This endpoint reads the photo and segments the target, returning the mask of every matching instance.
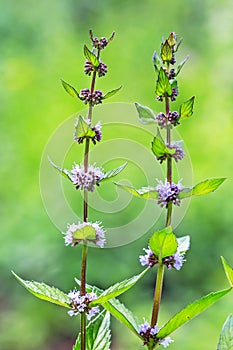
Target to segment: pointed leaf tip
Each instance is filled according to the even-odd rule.
[[[231,268],[231,267],[226,261],[222,255],[221,258],[224,270],[227,278],[232,288],[233,288],[233,268]]]
[[[99,64],[100,64],[98,59],[94,53],[90,51],[86,45],[84,45],[84,54],[87,60],[91,62],[91,63],[94,68],[98,68]]]
[[[148,124],[155,123],[156,121],[156,116],[152,110],[149,107],[145,106],[144,106],[136,102],[135,105],[136,108],[138,113],[140,122],[143,124]]]
[[[79,94],[73,86],[66,82],[62,79],[60,79],[63,87],[68,94],[75,98],[79,98]]]

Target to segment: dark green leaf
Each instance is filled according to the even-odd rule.
[[[170,256],[176,252],[178,244],[177,243],[176,237],[172,231],[172,230],[171,226],[169,226],[160,231],[155,232],[151,237],[149,241],[149,245],[151,249],[154,253],[159,259],[161,262],[163,258],[166,257]]]
[[[172,88],[170,84],[169,80],[163,68],[161,66],[159,73],[156,86],[156,95],[159,96],[166,96],[164,95],[171,96],[172,94]]]
[[[178,64],[176,72],[176,76],[179,74],[184,65],[187,61],[189,58],[189,56],[186,56],[185,59]]]
[[[31,293],[38,298],[67,308],[71,308],[70,303],[70,299],[67,294],[54,287],[49,286],[44,283],[37,282],[24,280],[18,276],[12,271],[12,273],[19,282]]]
[[[233,289],[231,288],[217,292],[213,292],[207,295],[187,306],[173,317],[162,327],[157,335],[158,338],[163,338],[167,336],[186,323],[202,312],[217,301],[219,299],[228,293]]]
[[[125,162],[124,164],[116,168],[105,173],[104,176],[99,182],[102,182],[116,176],[117,175],[122,171],[123,171],[126,166],[127,166],[128,162]]]
[[[136,103],[135,104],[136,108],[139,115],[140,122],[143,124],[148,124],[155,123],[156,121],[156,117],[154,113],[149,107],[141,105],[142,104]]]
[[[199,183],[195,186],[194,187],[192,191],[192,196],[195,196],[204,195],[214,191],[227,179],[225,178],[216,178],[214,179],[208,179],[203,181]]]
[[[233,350],[233,319],[232,315],[229,315],[223,326],[220,336],[219,342],[217,350]]]
[[[93,67],[98,68],[99,64],[99,61],[95,54],[88,49],[86,45],[84,45],[84,54],[87,60],[90,61]]]
[[[188,100],[183,103],[180,107],[180,118],[179,118],[180,120],[190,117],[193,113],[193,108],[195,96],[192,97]]]
[[[148,187],[143,187],[137,190],[134,188],[130,186],[119,184],[121,183],[115,183],[117,186],[123,189],[127,192],[137,197],[147,199],[152,199],[154,200],[158,199],[158,192],[155,188],[150,186]]]
[[[63,175],[63,176],[71,181],[72,181],[71,175],[69,171],[54,164],[50,158],[48,156],[48,159],[51,165]]]
[[[225,257],[221,257],[222,262],[225,272],[226,275],[229,282],[231,286],[232,288],[233,286],[233,270],[229,264],[228,264],[224,258]]]
[[[69,84],[63,80],[61,78],[61,82],[63,86],[67,93],[73,97],[78,98],[79,98],[79,94],[74,87]]]
[[[172,58],[172,50],[170,45],[169,44],[168,40],[167,40],[162,44],[161,49],[161,57],[164,63],[165,62],[170,62]]]
[[[122,87],[121,85],[120,87],[110,91],[103,96],[103,99],[106,99],[111,97],[115,95]]]
[[[89,125],[84,119],[82,116],[79,116],[78,121],[75,126],[75,131],[76,137],[91,137],[95,136],[95,131],[92,130]]]

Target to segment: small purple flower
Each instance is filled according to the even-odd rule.
[[[149,330],[149,333],[151,328],[148,322],[146,320],[144,323],[140,325],[139,332],[139,334],[143,336],[143,335],[148,333]]]
[[[175,111],[173,112],[169,112],[168,116],[167,116],[162,112],[161,112],[156,116],[156,120],[161,128],[166,128],[167,126],[172,127],[172,125],[175,126],[178,124],[179,124],[179,113]]]
[[[161,207],[166,206],[167,209],[167,207],[169,202],[171,202],[175,205],[179,206],[181,202],[181,200],[177,197],[179,193],[182,188],[181,180],[176,184],[172,183],[171,185],[166,179],[164,184],[160,179],[156,188],[159,194],[158,199],[158,203]]]
[[[97,295],[94,293],[86,293],[85,295],[81,296],[80,292],[75,289],[67,294],[70,299],[70,305],[73,309],[67,312],[71,316],[78,315],[76,314],[86,312],[87,316],[87,319],[89,319],[94,316],[94,315],[100,311],[99,307],[89,307],[89,303],[94,300],[97,299]]]
[[[182,160],[184,156],[184,152],[182,148],[178,143],[174,142],[169,146],[168,143],[166,146],[171,149],[175,149],[175,153],[170,156],[177,162],[180,160]]]
[[[176,88],[172,88],[172,92],[171,99],[172,101],[176,101],[176,97],[178,96],[179,92],[178,91],[178,87],[174,87]]]
[[[158,257],[156,257],[152,250],[151,250],[149,246],[146,250],[146,248],[143,248],[146,254],[145,255],[141,255],[139,256],[139,260],[142,266],[146,266],[146,265],[151,268],[156,264],[158,263]]]
[[[94,70],[94,69],[91,62],[87,60],[84,65],[84,73],[90,76],[91,74]]]
[[[98,143],[99,142],[102,140],[102,133],[101,129],[102,127],[100,122],[98,122],[95,126],[91,128],[95,133],[95,135],[96,136],[92,137],[92,141],[95,145],[97,140]]]
[[[164,338],[162,341],[159,342],[161,346],[162,344],[164,348],[167,348],[170,344],[171,343],[175,341],[173,340],[169,337]]]
[[[175,268],[176,270],[180,270],[183,265],[183,264],[186,260],[184,258],[184,253],[182,254],[178,252],[176,252],[176,253],[168,257],[163,258],[163,262],[167,267],[170,271],[171,268]]]
[[[100,50],[105,48],[106,47],[108,43],[108,39],[106,37],[102,37],[99,39],[96,37],[92,38],[91,39],[94,47]]]
[[[92,105],[96,105],[102,103],[103,95],[103,94],[101,90],[97,90],[92,93],[91,93],[90,89],[86,88],[82,90],[81,90],[79,94],[80,99],[86,104],[89,103]]]
[[[104,173],[102,172],[101,168],[95,167],[91,164],[88,168],[86,172],[83,165],[81,165],[75,164],[72,169],[71,172],[71,179],[77,190],[79,189],[93,192],[95,188],[95,185],[99,186],[99,181],[104,177]]]
[[[174,79],[176,75],[175,69],[173,68],[172,68],[169,73],[169,80]]]
[[[107,65],[101,62],[100,63],[97,69],[98,75],[100,77],[105,76],[107,72]]]
[[[171,60],[170,61],[170,62],[173,66],[176,62],[176,59],[173,53]]]
[[[156,336],[159,332],[160,328],[156,325],[153,327],[152,328],[146,320],[145,321],[144,323],[140,325],[139,332],[143,339],[143,345],[145,345],[149,344],[152,339],[154,343],[158,343],[162,345],[166,348],[173,340],[169,337],[167,337],[163,339],[156,338]]]

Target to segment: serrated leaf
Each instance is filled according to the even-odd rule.
[[[167,40],[169,45],[171,46],[175,46],[176,44],[176,34],[173,32],[171,32]]]
[[[227,179],[225,178],[217,178],[213,179],[208,179],[201,182],[194,186],[193,190],[192,191],[192,196],[195,196],[204,195],[214,191]]]
[[[67,308],[71,308],[70,303],[70,299],[67,294],[54,287],[52,287],[44,283],[37,282],[24,280],[17,275],[17,274],[12,271],[12,273],[14,276],[22,285],[24,287],[32,294],[38,298]]]
[[[169,44],[168,40],[167,40],[162,44],[161,49],[161,57],[164,63],[165,62],[170,62],[172,58],[172,50],[170,45]]]
[[[99,64],[100,64],[98,59],[94,53],[90,51],[86,45],[84,45],[84,54],[87,60],[91,62],[91,63],[94,68],[98,68]]]
[[[172,94],[172,88],[170,84],[169,80],[163,68],[161,66],[159,73],[156,86],[156,95],[159,96],[166,96],[164,95],[171,96]]]
[[[61,82],[66,92],[73,97],[78,98],[79,98],[79,94],[73,86],[66,82],[62,79],[61,78]]]
[[[155,123],[156,121],[156,115],[154,113],[149,107],[141,105],[142,104],[136,103],[135,102],[135,106],[139,115],[140,122],[143,124],[148,124]]]
[[[116,176],[117,175],[122,171],[123,171],[126,166],[127,166],[128,162],[125,162],[124,164],[116,168],[105,173],[103,177],[99,182],[102,182]]]
[[[69,171],[65,169],[60,167],[53,163],[51,159],[48,156],[48,159],[51,165],[63,175],[63,176],[71,181],[72,181],[71,175]]]
[[[96,230],[91,226],[87,225],[87,226],[78,229],[74,232],[72,234],[73,239],[82,240],[92,240],[96,239]]]
[[[134,286],[145,274],[148,270],[148,268],[138,275],[134,276],[130,278],[117,283],[110,287],[102,293],[101,294],[98,298],[89,303],[90,306],[102,305],[108,301],[109,300],[118,296],[122,294]]]
[[[95,136],[95,131],[92,130],[89,125],[84,119],[81,115],[80,117],[79,115],[78,120],[75,126],[75,133],[76,137],[91,137]]]
[[[201,313],[206,309],[213,304],[222,297],[228,293],[233,289],[231,288],[217,292],[213,292],[199,299],[185,307],[184,309],[179,312],[166,323],[160,330],[157,335],[158,338],[163,338],[169,335],[177,329],[183,325],[188,322],[196,316]]]
[[[177,252],[180,253],[184,253],[189,250],[190,246],[190,236],[188,235],[185,236],[177,238],[178,247],[177,248]]]
[[[180,111],[179,115],[180,115],[179,119],[181,120],[189,117],[193,114],[193,108],[195,96],[192,96],[189,100],[185,101],[180,107]]]
[[[233,269],[231,267],[226,261],[222,255],[221,257],[222,262],[224,269],[225,273],[229,282],[231,286],[232,288],[233,286]]]
[[[220,337],[217,350],[233,350],[233,319],[232,315],[229,315],[223,326],[220,336]]]
[[[183,60],[178,64],[176,72],[176,76],[179,74],[184,65],[187,61],[189,58],[189,56],[186,56],[184,60]]]
[[[121,85],[120,87],[110,91],[106,93],[103,97],[103,99],[106,99],[111,97],[115,95],[122,87]]]
[[[120,184],[115,182],[116,185],[132,195],[140,198],[147,199],[157,200],[159,195],[159,194],[155,187],[150,186],[148,187],[143,187],[137,190],[133,187],[125,185]]]
[[[176,151],[176,149],[174,148],[168,148],[165,144],[160,133],[159,129],[157,129],[157,136],[155,137],[154,138],[152,142],[152,151],[154,155],[158,158],[162,157],[165,155],[173,155]]]
[[[152,61],[156,72],[159,72],[159,70],[161,66],[162,63],[157,53],[156,52],[155,50],[154,53],[152,57]]]
[[[157,231],[152,235],[149,241],[149,245],[151,249],[154,253],[159,259],[160,262],[165,257],[171,256],[172,254],[176,253],[178,244],[176,238],[176,237],[172,231],[171,225],[167,227],[162,230],[158,231]]]

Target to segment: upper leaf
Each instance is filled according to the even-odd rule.
[[[160,263],[164,257],[166,257],[170,256],[176,252],[178,244],[176,238],[176,237],[172,231],[172,230],[171,226],[169,226],[160,231],[155,232],[151,237],[149,241],[149,246],[156,256],[158,256]]]
[[[195,96],[192,96],[189,100],[185,101],[180,107],[180,114],[179,112],[180,118],[179,118],[180,120],[190,117],[193,113],[193,108]]]
[[[61,82],[63,86],[67,93],[73,97],[78,98],[79,98],[79,94],[73,86],[66,82],[62,79],[61,78]]]
[[[207,179],[202,181],[196,185],[192,188],[185,188],[181,190],[178,196],[181,200],[182,199],[192,196],[195,196],[204,195],[212,192],[216,190],[226,179],[227,178],[215,178],[213,179]]]
[[[161,57],[164,63],[165,62],[170,62],[172,58],[172,49],[170,45],[169,44],[168,40],[167,40],[162,44],[161,49]]]
[[[115,95],[122,87],[121,85],[120,87],[119,87],[108,92],[103,96],[103,99],[106,99],[111,97]]]
[[[94,137],[95,135],[95,131],[92,130],[89,125],[84,119],[82,116],[79,116],[78,120],[75,126],[75,131],[76,137],[80,138],[85,137]]]
[[[128,162],[125,162],[124,164],[116,168],[105,173],[104,176],[99,182],[102,182],[116,176],[117,175],[122,171],[123,171],[126,166],[127,166]]]
[[[135,196],[140,198],[157,200],[159,195],[158,190],[157,192],[156,188],[150,186],[148,187],[143,187],[137,190],[133,187],[125,185],[118,183],[115,182],[115,184],[119,187],[123,189],[127,192]]]
[[[229,315],[223,326],[220,336],[219,342],[217,350],[232,350],[233,348],[233,319],[232,315]]]
[[[57,170],[65,177],[71,181],[72,181],[72,179],[71,175],[69,171],[54,164],[50,158],[48,156],[48,159],[51,165]]]
[[[175,153],[176,152],[175,148],[168,148],[165,144],[160,133],[159,128],[157,130],[157,136],[155,137],[154,138],[152,142],[152,151],[157,158],[163,157],[165,155],[171,155]]]
[[[161,66],[162,63],[160,59],[158,54],[155,52],[157,51],[155,51],[152,58],[152,61],[156,72],[159,72],[159,70]]]
[[[229,265],[223,257],[221,257],[222,262],[226,275],[231,286],[232,288],[233,286],[233,270],[230,265]]]
[[[44,283],[37,282],[24,280],[18,276],[12,271],[12,273],[19,282],[31,293],[38,298],[47,301],[67,308],[71,308],[70,303],[70,299],[67,294],[54,287],[49,286]]]
[[[159,96],[166,96],[164,95],[171,96],[172,94],[172,88],[168,78],[163,68],[161,66],[159,73],[156,86],[156,95]]]
[[[178,64],[176,72],[176,77],[178,75],[182,68],[189,58],[189,56],[186,56],[185,59]]]
[[[86,45],[84,45],[84,54],[87,60],[91,62],[91,63],[94,68],[98,68],[99,64],[100,64],[98,59],[95,54],[88,49]]]
[[[158,338],[163,338],[167,336],[186,323],[202,312],[217,301],[219,299],[228,293],[233,289],[231,288],[217,292],[213,292],[197,300],[191,304],[190,304],[183,309],[179,312],[173,317],[162,327],[157,335]]]
[[[139,115],[140,122],[143,124],[148,124],[155,123],[156,121],[156,117],[154,113],[149,107],[141,105],[142,104],[136,103],[135,104],[136,108]]]

